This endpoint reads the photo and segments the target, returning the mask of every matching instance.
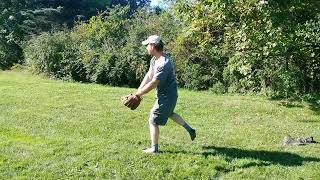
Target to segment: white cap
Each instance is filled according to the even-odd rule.
[[[157,35],[152,35],[148,37],[148,39],[142,42],[143,45],[147,45],[151,43],[154,44],[159,44],[161,40],[161,38]]]

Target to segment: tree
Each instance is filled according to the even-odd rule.
[[[178,59],[182,60],[187,73],[193,72],[184,78],[186,85],[196,88],[208,88],[216,81],[222,81],[230,92],[259,92],[263,91],[280,96],[319,91],[319,81],[314,79],[319,78],[319,72],[315,72],[319,66],[318,38],[319,32],[318,20],[320,5],[319,1],[299,0],[216,0],[190,0],[186,1],[178,0],[174,6],[175,14],[182,24],[182,31],[177,38],[176,55]]]
[[[0,11],[2,12],[0,15],[0,69],[5,69],[11,66],[15,63],[18,63],[21,58],[22,54],[22,50],[18,44],[20,41],[22,37],[21,36],[21,28],[17,25],[19,24],[19,20],[17,17],[17,15],[24,5],[24,1],[22,0],[5,0],[0,2]]]
[[[27,40],[34,35],[38,35],[43,32],[46,32],[62,30],[66,28],[72,28],[77,22],[89,20],[92,16],[104,11],[109,8],[119,5],[121,6],[130,5],[130,10],[131,14],[139,8],[144,6],[150,2],[149,0],[139,0],[137,1],[129,0],[53,0],[2,0],[0,3],[0,11],[2,12],[0,15],[0,63],[1,69],[8,68],[13,64],[22,61],[22,47],[21,49],[22,42]]]

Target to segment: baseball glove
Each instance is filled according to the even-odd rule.
[[[132,110],[134,110],[139,106],[142,99],[141,97],[134,94],[131,94],[121,97],[122,104],[126,106]]]

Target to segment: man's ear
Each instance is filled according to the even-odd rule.
[[[149,44],[151,45],[151,49],[154,50],[155,50],[155,46],[157,45],[153,44]]]
[[[150,44],[150,50],[152,50],[153,51],[155,47],[154,46],[153,44]]]

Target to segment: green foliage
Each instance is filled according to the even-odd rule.
[[[224,84],[220,82],[217,82],[217,83],[213,85],[213,86],[209,88],[209,91],[215,94],[224,94],[226,92]]]
[[[297,48],[297,56],[296,63],[298,67],[298,71],[293,78],[297,78],[299,87],[304,92],[317,92],[320,88],[320,30],[320,14],[318,14],[317,18],[309,20],[300,26],[296,32],[296,38],[295,40]]]
[[[15,63],[23,63],[23,57],[21,57],[24,41],[28,40],[33,36],[41,34],[43,32],[60,31],[74,26],[75,22],[88,20],[91,17],[101,11],[108,9],[117,5],[125,6],[126,5],[130,5],[130,14],[134,13],[137,9],[146,5],[151,1],[147,0],[141,0],[137,1],[129,0],[119,0],[115,1],[105,0],[66,0],[62,1],[58,0],[45,1],[31,0],[4,0],[0,2],[0,41],[1,45],[0,50],[0,68],[3,69],[9,68]],[[120,30],[119,32],[113,31],[116,33],[122,33]]]
[[[208,1],[179,1],[175,5],[175,13],[182,23],[182,31],[177,38],[177,45],[175,48],[175,55],[181,60],[185,62],[190,62],[191,57],[194,64],[204,64],[200,67],[214,69],[215,74],[209,73],[212,81],[204,86],[208,88],[216,81],[224,82],[230,92],[260,92],[269,89],[279,94],[286,94],[289,96],[298,93],[302,93],[319,91],[319,48],[319,27],[317,15],[319,16],[319,3],[312,1],[286,1],[268,0],[270,1],[258,0],[251,1],[243,0],[228,0]],[[207,71],[199,73],[205,76]],[[187,68],[181,65],[181,69],[187,69]],[[216,53],[210,53],[213,49]],[[207,63],[213,60],[214,63]],[[204,85],[202,81],[199,85]],[[180,63],[184,65],[189,63]],[[198,78],[196,81],[203,78]]]
[[[179,0],[167,10],[163,9],[159,11],[145,7],[136,11],[132,14],[131,7],[121,8],[119,6],[104,12],[86,22],[80,22],[70,33],[70,41],[74,44],[71,52],[75,51],[74,55],[86,72],[80,77],[85,76],[86,81],[113,85],[137,87],[148,69],[150,56],[146,54],[145,48],[141,45],[141,41],[152,34],[159,34],[165,43],[165,49],[176,61],[178,81],[179,85],[187,88],[201,90],[208,89],[221,82],[228,92],[241,93],[262,93],[279,97],[285,97],[308,93],[314,94],[319,92],[320,87],[319,32],[319,3],[305,0],[282,1],[274,0],[253,0],[185,1]],[[57,75],[58,78],[66,75]],[[166,3],[171,4],[171,0]]]
[[[28,65],[34,67],[37,71],[49,74],[57,78],[78,80],[67,74],[68,60],[72,64],[79,64],[81,68],[80,77],[85,76],[86,81],[117,86],[124,86],[137,87],[144,76],[149,67],[150,56],[146,54],[146,48],[140,43],[152,33],[163,35],[163,41],[168,42],[167,48],[172,45],[175,28],[169,28],[173,23],[172,17],[168,14],[164,12],[161,16],[147,13],[142,10],[137,11],[131,19],[128,19],[130,11],[129,7],[122,8],[118,6],[97,16],[92,17],[88,22],[81,22],[69,33],[63,32],[43,35],[35,38],[29,42],[25,52]],[[48,69],[48,60],[52,64]],[[65,56],[58,56],[62,54],[68,56],[64,59]],[[154,29],[159,29],[155,33]],[[85,69],[85,73],[83,73],[82,69]],[[35,52],[39,53],[34,56]]]
[[[19,46],[14,43],[7,43],[6,41],[2,41],[2,44],[1,44],[0,45],[0,69],[2,70],[9,69],[12,65],[16,63],[20,63],[20,62],[22,58],[22,50]],[[0,44],[1,42],[0,40]]]
[[[50,20],[46,17],[51,17],[54,19],[59,12],[59,10],[51,8],[35,9],[36,5],[30,6],[29,2],[22,0],[5,0],[0,3],[0,11],[3,11],[0,15],[0,41],[1,45],[0,50],[0,68],[5,69],[9,68],[15,63],[23,63],[22,50],[22,45],[24,40],[26,40],[28,35],[33,35],[43,31],[53,29],[53,24],[56,24],[54,20]]]
[[[129,11],[129,7],[123,8],[118,7],[108,12],[108,17],[103,14],[92,18],[88,23],[82,23],[77,26],[72,33],[79,45],[79,50],[80,54],[78,58],[81,59],[85,66],[87,73],[87,79],[92,82],[114,85],[127,85],[131,86],[136,83],[135,75],[132,77],[136,70],[133,66],[131,69],[129,59],[122,55],[126,40],[125,38],[128,33],[127,27],[130,25],[127,18]]]
[[[18,22],[16,18],[16,15],[23,6],[24,5],[22,1],[23,0],[17,1],[6,0],[0,2],[0,58],[0,69],[7,69],[11,67],[14,63],[16,63],[20,62],[22,53],[22,49],[21,48],[18,44],[19,44],[21,37],[21,33],[20,35],[21,30],[19,26],[18,27]]]
[[[139,86],[139,84],[143,78],[149,67],[151,56],[147,54],[145,47],[141,43],[142,41],[152,34],[156,34],[160,35],[162,39],[165,44],[165,50],[170,50],[174,44],[174,39],[177,31],[177,27],[173,18],[171,15],[165,12],[159,15],[151,13],[146,12],[142,9],[135,13],[132,19],[130,19],[130,25],[128,28],[128,35],[124,38],[126,39],[126,43],[124,47],[121,51],[121,59],[126,59],[130,65],[129,69],[134,69],[134,72],[128,72],[129,77],[135,77],[135,86]]]
[[[77,56],[78,52],[77,46],[71,38],[70,33],[66,32],[60,32],[52,34],[45,33],[30,40],[24,50],[26,64],[34,71],[38,73],[44,73],[52,77],[56,78],[69,79],[73,79],[79,81],[85,81],[86,73],[84,69],[84,64],[79,60]]]
[[[181,21],[181,28],[179,34],[177,34],[175,46],[173,48],[175,59],[178,59],[178,72],[180,84],[193,89],[207,89],[217,82],[222,82],[223,80],[222,75],[224,66],[226,59],[220,49],[222,44],[223,24],[223,19],[218,16],[213,10],[204,3],[190,3],[182,1],[179,1],[175,6],[174,10],[175,14]]]
[[[259,91],[265,88],[270,88],[279,94],[286,94],[290,96],[298,92],[305,93],[302,82],[306,80],[303,74],[303,69],[313,69],[310,67],[306,67],[304,63],[307,59],[300,55],[300,46],[298,42],[306,42],[302,39],[298,39],[296,33],[299,28],[298,24],[303,24],[310,19],[314,19],[319,5],[309,1],[302,4],[298,1],[283,2],[277,1],[258,1],[252,4],[249,3],[245,5],[237,6],[231,11],[235,14],[241,14],[238,18],[239,22],[229,22],[227,27],[226,38],[227,39],[226,48],[230,50],[230,59],[225,70],[233,73],[230,74],[226,73],[225,79],[232,85],[241,90]],[[233,78],[233,81],[228,80]]]

